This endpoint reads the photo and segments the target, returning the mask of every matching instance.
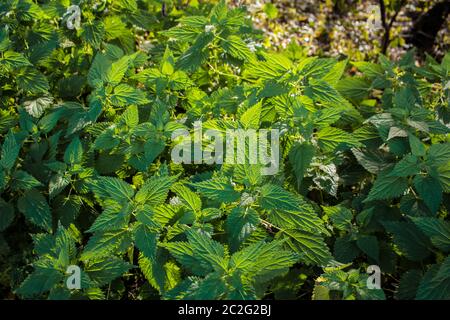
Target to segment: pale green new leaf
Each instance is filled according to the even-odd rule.
[[[121,84],[115,87],[114,92],[111,96],[111,100],[112,104],[118,106],[122,107],[133,104],[140,105],[148,103],[148,100],[144,92],[138,89],[136,89],[126,84]]]
[[[250,60],[253,56],[251,51],[250,50],[240,37],[233,35],[232,35],[228,37],[223,41],[222,40],[222,45],[225,51],[235,58],[246,61]]]

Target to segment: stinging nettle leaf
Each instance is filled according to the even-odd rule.
[[[212,178],[212,179],[196,183],[192,185],[205,197],[216,201],[225,203],[229,203],[237,201],[240,197],[240,192],[235,191],[230,181],[225,177],[218,178]]]
[[[6,170],[11,170],[13,167],[18,157],[20,149],[20,144],[18,143],[14,134],[12,131],[9,131],[3,143],[0,155],[1,156],[0,161],[0,165]]]
[[[52,222],[52,218],[51,211],[46,199],[40,192],[35,189],[31,189],[25,193],[22,197],[20,197],[17,204],[19,211],[23,213],[26,218],[32,223],[42,228],[47,231],[51,231]]]
[[[164,202],[166,199],[170,188],[176,178],[176,177],[161,176],[161,177],[154,176],[146,181],[139,191],[137,192],[135,197],[135,201],[139,203],[145,203],[152,206],[155,206]]]
[[[294,171],[297,181],[297,186],[300,187],[301,183],[306,172],[314,156],[315,152],[315,148],[311,144],[305,143],[296,143],[291,149],[289,155],[289,159]]]
[[[425,217],[416,217],[412,219],[415,224],[423,233],[429,237],[433,245],[444,252],[450,252],[450,223],[437,218]]]
[[[395,198],[401,196],[405,192],[408,187],[408,179],[401,177],[390,176],[384,175],[379,175],[377,179],[373,185],[367,197],[364,201],[365,202],[376,200],[383,200]]]
[[[103,199],[111,199],[119,202],[131,200],[134,194],[134,190],[129,184],[122,180],[118,178],[110,177],[101,177],[94,181],[91,187],[94,193],[98,196]]]
[[[436,213],[442,201],[443,195],[443,191],[440,182],[435,178],[430,176],[426,177],[421,176],[417,175],[413,180],[415,188],[425,203],[432,213]]]
[[[75,137],[70,143],[67,147],[64,156],[64,161],[65,163],[70,165],[77,164],[81,163],[83,155],[83,148],[80,140],[79,137]]]
[[[225,51],[235,58],[246,61],[251,60],[253,57],[252,53],[250,50],[240,37],[233,35],[231,35],[223,41],[222,40],[222,45]]]
[[[332,258],[332,256],[328,248],[323,239],[320,235],[304,231],[292,229],[290,230],[283,230],[283,234],[288,238],[287,245],[293,250],[299,254],[299,260],[307,264],[310,264],[322,266],[326,266]]]
[[[300,201],[296,196],[279,186],[270,184],[265,184],[261,189],[261,194],[259,200],[260,204],[263,209],[270,210],[292,210],[294,211],[300,208]]]
[[[236,251],[239,247],[251,234],[256,229],[259,224],[260,220],[258,213],[254,210],[250,208],[234,208],[228,216],[226,222],[226,228],[228,236],[229,236],[228,241],[232,250]]]
[[[147,258],[151,259],[155,259],[157,248],[157,244],[159,235],[153,231],[147,226],[143,224],[137,226],[135,233],[135,242],[136,246],[143,254]]]

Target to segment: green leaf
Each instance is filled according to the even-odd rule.
[[[109,70],[111,65],[111,61],[102,53],[97,53],[91,65],[87,76],[88,84],[93,87],[96,87],[102,84],[106,80],[106,76]]]
[[[182,202],[186,205],[186,207],[193,211],[195,213],[199,213],[201,209],[202,203],[200,197],[189,189],[189,188],[181,184],[176,184],[171,188],[173,192],[174,192],[180,197]]]
[[[352,237],[348,235],[343,237],[337,238],[334,244],[334,255],[337,261],[344,263],[348,263],[352,262],[355,258],[359,256],[361,252],[357,245],[356,246],[356,241],[351,238]]]
[[[251,234],[256,229],[260,222],[259,214],[254,210],[250,208],[245,208],[237,207],[239,208],[234,208],[228,216],[226,222],[226,229],[228,236],[228,241],[230,245],[232,251],[236,251],[240,246]]]
[[[369,257],[373,259],[378,262],[379,261],[380,253],[377,237],[370,235],[360,235],[357,240],[357,244],[360,249]]]
[[[416,296],[417,290],[421,280],[422,276],[422,272],[418,270],[412,269],[404,273],[401,277],[399,285],[395,294],[395,297],[400,300],[413,300]]]
[[[425,156],[426,150],[425,151],[425,146],[419,138],[418,138],[414,135],[410,133],[408,134],[409,138],[409,141],[411,149],[411,151],[413,155],[421,157],[421,156]]]
[[[148,103],[149,99],[148,101],[144,92],[138,89],[136,89],[126,84],[121,84],[115,87],[113,95],[111,95],[111,100],[112,104],[121,107],[133,104],[140,105]]]
[[[258,103],[248,109],[241,115],[240,120],[243,125],[245,129],[258,129],[260,125],[260,120],[261,116],[262,104]]]
[[[336,88],[344,97],[352,101],[360,101],[366,99],[369,95],[371,88],[369,83],[365,79],[354,77],[348,77],[341,80],[337,83]]]
[[[210,264],[205,262],[201,263],[198,257],[195,257],[191,246],[188,242],[168,242],[160,244],[160,245],[169,251],[172,256],[184,267],[196,275],[204,276],[211,272],[211,268]]]
[[[313,145],[306,143],[296,143],[291,149],[289,155],[289,160],[291,164],[297,180],[297,185],[299,189],[301,183],[306,172],[313,158],[315,153],[315,149]]]
[[[199,29],[204,29],[205,25],[209,22],[208,18],[207,18],[203,16],[184,16],[179,19],[179,23],[186,26]]]
[[[129,184],[122,180],[118,178],[110,177],[100,177],[93,182],[91,187],[93,192],[99,197],[103,199],[111,199],[119,202],[126,201],[130,201],[134,194],[134,190]]]
[[[268,214],[267,219],[269,222],[282,229],[296,229],[311,232],[311,233],[326,234],[328,235],[329,233],[325,227],[323,222],[317,214],[311,205],[301,200],[300,206],[294,211],[278,210],[273,210]]]
[[[405,192],[408,187],[408,181],[406,178],[393,176],[379,175],[377,179],[373,185],[367,197],[364,201],[365,202],[376,200],[382,200],[395,198],[401,196]]]
[[[155,206],[164,202],[166,199],[170,188],[176,178],[177,177],[160,176],[162,177],[153,176],[145,182],[141,189],[137,192],[135,197],[135,201],[139,203],[145,203],[151,206]]]
[[[244,272],[247,277],[256,278],[265,281],[272,279],[274,277],[286,272],[296,261],[297,259],[296,255],[289,251],[282,248],[283,241],[274,240],[274,241],[267,243],[263,241],[259,241],[244,248],[240,251],[233,254],[230,260],[230,268]]]
[[[83,152],[83,148],[80,140],[79,137],[75,137],[70,143],[67,147],[65,152],[64,155],[64,162],[69,165],[71,165],[78,164],[82,162]]]
[[[161,139],[154,139],[150,138],[145,144],[144,149],[144,153],[146,161],[146,162],[150,164],[154,162],[154,161],[164,150],[166,146],[165,142]]]
[[[427,161],[431,163],[432,165],[437,166],[443,165],[448,163],[450,160],[450,143],[445,143],[441,144],[434,144],[429,147],[427,154]]]
[[[169,85],[171,89],[176,90],[185,90],[191,87],[195,86],[195,84],[194,83],[186,73],[182,71],[175,71],[172,75],[171,73]]]
[[[196,39],[193,45],[181,55],[177,62],[177,68],[187,71],[194,71],[198,69],[206,59],[208,56],[208,51],[206,47],[208,46],[210,42],[214,39],[214,35],[211,33],[201,33]]]
[[[444,192],[449,193],[450,191],[450,166],[446,165],[442,165],[444,166],[439,167],[437,171],[438,173],[438,178],[440,183],[442,187]]]
[[[98,135],[93,144],[93,148],[96,150],[108,150],[113,148],[117,146],[120,142],[120,140],[114,137],[114,131],[112,128],[108,128]]]
[[[83,24],[82,29],[82,36],[93,48],[98,49],[102,43],[103,39],[104,39],[105,35],[104,25],[98,21],[94,22],[96,23],[87,23]]]
[[[50,268],[38,268],[30,274],[16,291],[15,293],[21,296],[26,297],[32,297],[44,293],[48,291],[63,280],[63,274],[59,271],[55,269],[48,267]]]
[[[7,51],[11,44],[11,42],[8,36],[8,31],[5,29],[7,28],[4,28],[0,29],[0,52],[2,52]]]
[[[364,150],[355,148],[351,148],[352,152],[360,165],[364,167],[367,171],[374,174],[378,174],[385,169],[390,165],[386,158],[386,154],[381,152],[377,150],[369,150],[371,149]]]
[[[450,300],[450,257],[447,257],[441,264],[432,266],[426,273],[422,279],[418,288],[416,298],[418,300]]]
[[[32,65],[24,55],[20,53],[12,51],[7,51],[3,53],[3,58],[0,58],[0,66],[4,65],[9,69],[16,69],[22,67],[30,66]]]
[[[190,42],[195,41],[196,37],[203,31],[196,28],[188,26],[176,26],[166,31],[162,31],[162,34],[167,37],[178,40],[179,41]]]
[[[262,208],[268,210],[289,210],[296,211],[300,206],[300,201],[296,196],[279,186],[270,184],[266,184],[261,188],[261,192],[259,202]]]
[[[116,85],[120,83],[129,67],[130,63],[130,57],[128,56],[124,56],[117,61],[113,62],[110,67],[105,76],[105,80],[111,84]]]
[[[271,19],[275,19],[278,15],[278,10],[274,4],[270,3],[265,3],[263,7],[264,12],[270,20]]]
[[[273,53],[269,54],[265,52],[263,55],[265,60],[261,61],[256,59],[251,60],[246,64],[246,68],[243,75],[251,78],[255,78],[265,80],[276,78],[282,75],[288,71],[292,67],[292,62],[288,58],[281,54],[277,54]]]
[[[253,56],[252,53],[245,43],[244,43],[240,37],[234,35],[230,35],[224,40],[222,42],[223,49],[229,54],[234,57],[238,59],[246,61],[250,60]]]
[[[180,268],[172,261],[166,261],[166,256],[159,253],[153,261],[149,259],[140,254],[139,257],[139,265],[142,272],[151,285],[155,288],[162,294],[169,290],[173,289],[181,280]]]
[[[335,89],[328,83],[326,81],[312,78],[309,78],[309,85],[305,89],[305,94],[315,101],[322,103],[325,105],[337,108],[345,109],[352,108],[351,104]]]
[[[406,177],[418,174],[420,170],[419,160],[418,157],[412,154],[408,154],[401,160],[396,164],[390,175],[398,177]]]
[[[18,157],[20,149],[20,145],[17,141],[13,132],[9,131],[5,138],[1,151],[0,166],[4,168],[6,170],[11,170],[15,163]]]
[[[319,234],[293,229],[289,230],[283,230],[282,233],[288,237],[287,245],[294,251],[298,253],[300,261],[305,263],[314,265],[325,266],[329,263],[332,258],[331,254],[328,248],[323,239]]]
[[[14,209],[14,207],[9,203],[0,198],[0,232],[5,230],[12,222],[15,216]]]
[[[235,191],[228,178],[224,177],[216,177],[209,180],[204,181],[192,184],[197,190],[202,195],[212,200],[225,203],[229,203],[237,201],[240,197],[240,192]]]
[[[161,63],[161,67],[160,69],[162,74],[166,75],[170,75],[174,73],[174,64],[175,64],[173,55],[169,47],[166,47]]]
[[[409,259],[413,261],[420,261],[429,256],[430,254],[429,248],[430,246],[429,242],[427,238],[414,224],[406,222],[382,222],[387,232],[392,233],[394,237],[394,242],[399,248],[402,253]]]
[[[33,188],[42,186],[42,183],[38,181],[38,180],[28,173],[24,171],[20,170],[18,170],[14,172],[12,177],[11,188],[16,191],[19,190],[28,190]]]
[[[207,268],[211,268],[217,271],[226,270],[226,263],[224,247],[220,243],[213,240],[203,233],[192,230],[187,231],[187,236],[192,249],[193,255],[200,263],[202,267]]]
[[[323,80],[334,86],[336,85],[343,75],[348,64],[348,59],[344,59],[336,63],[333,67],[322,79]]]
[[[327,216],[330,218],[333,224],[337,229],[342,230],[350,230],[352,226],[352,222],[353,216],[351,210],[343,206],[338,205],[338,206],[327,207],[323,206],[322,207]]]
[[[319,145],[324,151],[329,152],[334,151],[338,146],[356,147],[360,145],[357,139],[352,135],[341,129],[333,127],[327,127],[322,129],[317,133],[317,137],[319,142]]]
[[[27,112],[31,115],[36,118],[40,118],[44,113],[46,109],[47,109],[51,106],[53,102],[53,98],[49,97],[42,97],[35,100],[29,101],[24,102],[24,107]]]
[[[130,244],[131,240],[129,232],[125,229],[111,231],[99,232],[95,234],[90,238],[81,255],[81,259],[84,261],[93,260],[100,258],[109,256],[110,254],[116,251],[124,251]]]
[[[21,90],[35,94],[46,93],[50,88],[47,78],[43,74],[37,70],[33,68],[28,68],[22,71],[17,75],[16,79],[18,86]]]
[[[44,196],[38,191],[34,189],[26,191],[23,196],[19,198],[17,206],[18,206],[19,211],[23,213],[26,218],[35,225],[40,227],[47,231],[50,231],[52,226],[52,217],[51,213],[50,208]]]
[[[437,218],[425,217],[414,217],[412,219],[416,226],[430,239],[432,244],[437,248],[445,252],[450,252],[450,223],[446,221]]]
[[[51,178],[49,182],[49,196],[50,200],[51,200],[59,194],[69,185],[71,181],[70,179],[70,175],[62,174],[63,173],[58,173]]]
[[[439,208],[442,201],[442,196],[443,191],[441,185],[438,180],[430,176],[425,177],[417,175],[413,180],[415,188],[420,196],[423,200],[432,213],[436,213]]]
[[[121,276],[126,272],[134,266],[124,261],[120,258],[114,257],[108,257],[104,259],[97,259],[89,261],[85,266],[84,270],[91,280],[95,282],[96,285],[101,286],[109,283],[115,279]]]
[[[137,226],[135,233],[135,242],[136,246],[143,254],[146,258],[153,259],[155,258],[157,247],[157,243],[159,235],[153,231],[147,226],[143,224]]]
[[[117,207],[106,207],[102,213],[98,216],[87,231],[88,232],[95,232],[102,231],[100,232],[118,230],[126,227],[128,224],[130,218],[130,214],[127,209],[123,208]]]
[[[130,105],[122,115],[122,118],[125,123],[128,127],[133,128],[139,124],[139,115],[137,106],[133,105],[131,107]]]

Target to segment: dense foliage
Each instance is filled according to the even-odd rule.
[[[282,52],[269,52],[259,45],[263,35],[254,29],[244,8],[229,9],[225,2],[180,4],[150,0],[58,0],[54,1],[6,0],[0,3],[0,192],[0,255],[2,296],[6,298],[93,299],[386,299],[450,299],[450,224],[449,220],[450,158],[449,132],[450,84],[450,53],[439,63],[429,57],[423,66],[416,65],[413,50],[396,63],[380,55],[377,63],[305,56],[300,47],[292,46]],[[280,129],[280,171],[275,175],[262,176],[259,165],[176,164],[171,160],[172,132],[183,127],[192,131],[192,123],[201,119],[205,127],[224,131],[229,128]],[[66,285],[67,267],[78,264],[82,271],[81,290],[69,290]],[[382,272],[382,289],[368,289],[366,267],[377,264]]]

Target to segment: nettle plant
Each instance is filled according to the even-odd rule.
[[[423,66],[416,66],[413,51],[395,63],[380,55],[378,63],[303,56],[301,48],[292,45],[279,52],[268,52],[259,45],[262,36],[253,26],[244,8],[229,9],[226,3],[164,2],[149,0],[46,1],[8,0],[0,3],[0,138],[0,229],[2,265],[2,291],[11,291],[20,298],[77,299],[303,299],[450,299],[450,224],[448,214],[450,175],[449,115],[450,101],[450,54],[440,64],[429,57]],[[177,164],[171,160],[172,134],[177,129],[191,130],[195,121],[202,121],[204,128],[224,132],[228,129],[279,129],[280,168],[275,175],[262,175],[259,164]],[[367,266],[378,265],[382,273],[381,288],[369,288]],[[80,288],[67,287],[70,266],[80,267]]]

